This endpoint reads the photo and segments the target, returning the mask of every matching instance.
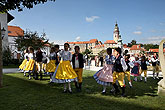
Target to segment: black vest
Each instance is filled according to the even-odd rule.
[[[119,72],[124,72],[123,69],[121,62],[122,55],[121,57],[121,55],[115,60],[114,67],[114,71]]]
[[[56,63],[54,64],[58,65],[59,63],[58,59],[58,55],[57,55],[60,51],[60,50],[56,52],[55,51],[56,56],[55,60],[56,58]],[[60,57],[59,60],[61,60]]]
[[[83,56],[80,52],[78,55],[79,67],[79,68],[83,68],[84,66],[84,61],[83,63],[84,58],[83,60]],[[74,54],[73,53],[72,60],[73,67],[75,70],[75,59],[76,55]]]
[[[125,61],[127,65],[127,70],[125,71],[130,71],[130,67],[129,62],[131,61],[127,60]]]
[[[156,66],[157,62],[152,62],[152,66]],[[153,57],[156,61],[157,57],[154,57],[153,55]]]
[[[141,61],[141,69],[143,70],[147,70],[147,66],[146,61]]]
[[[40,51],[42,52],[37,52],[36,55],[36,61],[38,62],[42,62],[43,55],[41,54],[44,52]]]

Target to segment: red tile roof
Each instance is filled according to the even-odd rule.
[[[141,46],[139,45],[134,45],[129,49],[132,50],[142,50]]]
[[[107,41],[103,43],[105,44],[115,44],[117,43],[113,40],[107,40]]]
[[[150,52],[159,52],[159,49],[149,49]],[[163,52],[165,52],[165,49],[163,49]]]
[[[14,26],[8,26],[8,36],[18,37],[19,36],[24,36],[24,32],[20,27]]]
[[[92,39],[89,41],[84,41],[72,42],[68,42],[66,43],[73,44],[84,44],[95,43],[99,40],[96,39]]]
[[[129,48],[127,46],[127,44],[123,44],[124,49],[125,48]]]
[[[93,48],[100,48],[104,47],[104,44],[100,45],[97,45]]]

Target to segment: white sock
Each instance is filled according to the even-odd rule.
[[[107,86],[103,85],[103,91],[101,92],[106,92],[106,87]]]
[[[147,82],[147,77],[145,77],[145,82]]]
[[[129,83],[130,86],[132,86],[131,80]]]
[[[69,81],[68,83],[69,91],[73,91],[71,89],[71,85]]]
[[[137,81],[137,77],[135,76],[134,80]]]
[[[140,74],[140,80],[142,80],[142,76]]]
[[[64,85],[64,91],[67,90],[67,87],[65,82]]]

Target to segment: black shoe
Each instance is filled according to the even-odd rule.
[[[126,94],[125,93],[120,96],[122,97],[126,97]]]
[[[120,96],[125,97],[126,96],[125,91],[125,87],[121,87],[122,91],[122,95]]]

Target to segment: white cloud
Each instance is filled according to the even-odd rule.
[[[161,25],[164,26],[165,24],[165,22],[158,23]]]
[[[151,43],[154,44],[158,44],[162,41],[161,40],[165,39],[165,36],[153,36],[151,37],[150,37],[142,39],[144,42],[144,43],[151,44]]]
[[[136,26],[137,30],[141,30],[143,28],[140,26]]]
[[[78,42],[80,40],[80,36],[77,36],[76,39]]]
[[[62,45],[64,45],[65,41],[66,42],[68,41],[60,40],[56,40],[52,42],[55,44]]]
[[[86,17],[86,21],[88,22],[92,22],[96,19],[101,18],[98,16],[93,16],[89,17]]]
[[[133,34],[140,35],[143,33],[140,31],[134,31]]]

